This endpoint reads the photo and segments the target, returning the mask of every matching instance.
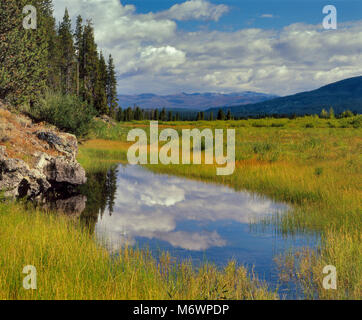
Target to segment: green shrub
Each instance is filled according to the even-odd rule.
[[[30,116],[37,121],[45,121],[56,126],[60,129],[74,134],[78,136],[82,136],[88,133],[93,121],[93,117],[95,116],[96,112],[94,108],[81,100],[76,96],[72,95],[64,95],[57,93],[47,93],[43,99],[42,99],[29,110]]]

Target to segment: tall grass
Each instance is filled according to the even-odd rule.
[[[199,270],[195,270],[189,262],[177,264],[165,253],[158,263],[152,257],[149,252],[125,248],[116,255],[111,255],[86,232],[65,217],[35,211],[25,212],[22,206],[14,203],[1,203],[0,208],[0,299],[13,299],[62,300],[73,299],[80,300],[97,299],[147,299],[276,299],[276,293],[270,293],[262,283],[255,279],[250,280],[246,269],[231,263],[223,270],[218,270],[215,266],[205,265]],[[23,279],[26,275],[22,274],[23,266],[32,265],[37,268],[37,290],[24,290]]]
[[[308,296],[323,298],[348,298],[361,299],[362,259],[362,243],[361,239],[362,217],[362,162],[361,155],[362,143],[361,116],[342,119],[321,119],[313,117],[298,118],[294,120],[284,119],[273,119],[230,121],[165,123],[161,125],[174,127],[179,131],[185,127],[236,128],[236,169],[234,175],[223,177],[216,176],[216,167],[211,165],[148,165],[149,170],[183,176],[195,179],[229,185],[237,190],[245,189],[268,196],[276,200],[288,202],[294,209],[282,216],[276,216],[268,222],[275,224],[278,231],[286,234],[299,232],[318,233],[322,238],[321,250],[312,258],[299,259],[301,270],[295,270],[295,274],[301,275],[300,282],[306,292],[313,293]],[[327,291],[322,288],[323,269],[324,265],[335,265],[338,273],[338,291]],[[145,128],[145,122],[128,124],[122,130],[139,126]],[[128,148],[124,143],[122,148]]]

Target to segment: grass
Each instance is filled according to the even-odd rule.
[[[185,128],[236,128],[236,170],[232,176],[215,176],[215,166],[205,165],[148,165],[148,169],[158,172],[188,177],[194,179],[214,182],[227,185],[237,190],[247,190],[269,196],[275,200],[289,202],[294,209],[281,217],[276,216],[265,222],[276,226],[278,231],[287,235],[299,232],[320,234],[322,240],[321,249],[316,253],[310,253],[314,258],[297,259],[301,268],[295,271],[296,277],[305,291],[306,296],[333,299],[362,299],[362,239],[361,235],[362,217],[362,163],[361,159],[362,141],[361,116],[341,119],[321,119],[313,117],[298,118],[294,120],[284,119],[271,119],[232,121],[160,123],[160,130],[164,127],[173,127],[180,132]],[[124,134],[115,145],[107,145],[104,141],[99,143],[105,159],[113,160],[121,154],[124,162],[128,145]],[[338,275],[338,290],[327,291],[322,288],[323,270],[324,265],[333,265],[337,267]],[[141,127],[148,131],[148,123],[143,121],[119,126],[124,131],[136,127]],[[89,151],[94,142],[90,140],[84,150]],[[116,133],[118,125],[110,129]]]
[[[214,165],[191,165],[147,166],[153,171],[171,174],[228,185],[237,190],[248,190],[290,203],[293,209],[285,215],[275,217],[264,223],[275,224],[279,232],[286,234],[301,232],[319,233],[323,240],[320,248],[316,253],[306,249],[294,255],[287,254],[279,259],[285,270],[281,272],[294,278],[304,291],[306,297],[316,299],[362,299],[362,240],[361,236],[362,216],[362,181],[361,158],[362,143],[361,116],[343,119],[321,119],[310,117],[294,119],[271,119],[232,121],[160,123],[160,127],[172,127],[180,132],[185,128],[236,128],[236,172],[231,176],[216,176]],[[2,203],[0,207],[0,299],[234,299],[272,299],[277,297],[243,268],[237,268],[233,262],[222,271],[208,264],[197,271],[187,262],[178,266],[166,253],[159,263],[154,260],[148,252],[125,248],[118,256],[112,256],[85,231],[64,217],[24,210],[20,204]],[[79,160],[88,172],[108,167],[110,163],[125,162],[129,144],[126,140],[127,132],[134,127],[141,127],[148,131],[148,121],[112,125],[98,122],[90,136],[91,140],[85,142],[80,146]],[[22,289],[22,268],[30,263],[38,267],[39,289],[31,292]],[[338,276],[338,290],[325,291],[322,286],[323,268],[327,265],[336,265]]]
[[[255,279],[250,279],[246,269],[231,262],[223,271],[211,265],[205,265],[199,270],[195,270],[189,261],[178,265],[165,253],[158,263],[151,256],[149,252],[125,248],[117,255],[111,256],[105,248],[97,243],[89,233],[73,223],[66,217],[37,211],[25,212],[22,205],[11,203],[2,203],[0,217],[0,300],[64,300],[142,299],[149,300],[160,299],[277,299],[276,294],[268,291],[265,285]],[[37,266],[37,290],[25,290],[22,285],[25,275],[21,272],[26,265]]]

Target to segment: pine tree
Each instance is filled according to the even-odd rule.
[[[59,38],[57,32],[56,24],[56,20],[53,16],[53,5],[52,0],[43,0],[39,6],[41,12],[40,23],[45,32],[46,39],[47,43],[47,62],[46,66],[47,76],[47,87],[53,91],[59,91],[61,83],[59,67],[60,65]]]
[[[227,120],[231,120],[232,118],[231,112],[232,111],[228,110],[226,118]]]
[[[71,27],[71,22],[68,11],[69,10],[65,9],[63,20],[59,27],[59,31],[60,59],[61,83],[61,89],[64,94],[73,94],[75,91],[75,50],[73,40],[73,35]]]
[[[116,120],[120,122],[123,121],[124,121],[124,116],[123,111],[121,107],[118,107],[117,111]]]
[[[97,110],[99,114],[108,114],[112,117],[115,117],[115,108],[110,114],[109,110],[110,111],[107,105],[107,68],[105,60],[103,55],[102,52],[100,54],[98,66],[96,73],[97,75],[97,80],[95,85],[94,104],[95,109]]]
[[[161,111],[160,116],[160,120],[162,121],[166,121],[166,110],[164,107]]]
[[[42,14],[48,4],[49,1],[39,0],[33,2],[41,13],[38,16],[38,25],[35,30],[23,28],[23,19],[25,16],[22,12],[25,5],[29,4],[27,0],[18,0],[14,1],[0,1],[0,99],[5,99],[16,105],[27,101],[31,104],[43,93],[46,88],[48,74],[47,69],[48,45],[45,26],[44,19],[48,17],[46,13]]]
[[[91,20],[87,20],[87,23],[84,27],[82,46],[83,48],[83,59],[81,67],[81,78],[83,79],[82,84],[81,91],[81,95],[84,101],[87,101],[88,104],[93,105],[95,101],[96,87],[98,79],[98,69],[99,61],[97,49],[97,46],[94,40],[94,31],[93,26]]]
[[[222,109],[219,109],[218,113],[217,120],[225,120],[225,115]]]
[[[74,35],[74,44],[76,60],[76,94],[79,96],[80,93],[81,71],[80,69],[83,61],[84,61],[83,38],[83,26],[82,24],[83,20],[82,18],[79,14],[76,21],[76,27]]]
[[[117,83],[115,69],[113,58],[110,54],[109,57],[107,69],[107,81],[106,85],[107,99],[108,107],[110,111],[110,114],[113,114],[116,109],[118,105],[117,100]]]
[[[329,111],[329,118],[331,119],[335,119],[335,113],[333,108],[331,107]]]

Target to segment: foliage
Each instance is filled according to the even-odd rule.
[[[59,129],[70,132],[78,136],[82,136],[88,133],[88,132],[91,127],[93,118],[95,114],[95,110],[84,102],[74,95],[63,95],[61,94],[47,93],[44,98],[40,99],[39,102],[29,109],[30,116],[37,121],[45,121],[58,127]]]

